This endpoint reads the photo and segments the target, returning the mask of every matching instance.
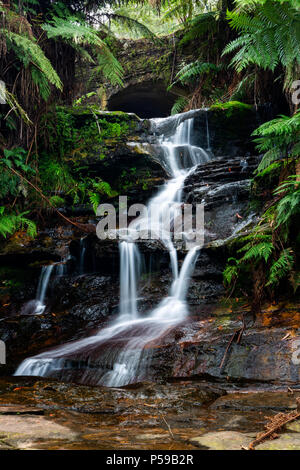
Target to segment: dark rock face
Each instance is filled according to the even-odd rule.
[[[89,275],[80,276],[65,276],[53,279],[49,287],[47,297],[47,308],[43,315],[31,315],[11,316],[4,318],[0,321],[0,338],[6,343],[7,353],[7,366],[1,368],[0,373],[11,373],[15,371],[17,365],[26,357],[31,356],[51,347],[86,335],[102,326],[108,319],[112,319],[117,312],[118,298],[118,280],[112,277],[93,274]],[[18,314],[23,312],[20,307]]]
[[[220,157],[206,164],[199,166],[194,173],[189,176],[185,183],[184,194],[185,202],[192,204],[204,204],[205,212],[205,242],[208,243],[215,240],[224,240],[240,229],[246,224],[250,214],[248,210],[250,193],[250,179],[258,163],[258,158],[251,156],[241,156],[239,157]]]
[[[264,311],[253,327],[251,319],[247,321],[248,327],[239,344],[234,343],[229,350],[221,367],[224,356],[230,340],[235,331],[241,326],[241,322],[238,318],[224,312],[217,315],[202,314],[201,304],[198,308],[198,320],[192,319],[186,324],[178,328],[161,342],[161,348],[153,348],[152,374],[159,370],[161,375],[180,378],[204,377],[217,382],[230,381],[238,384],[255,382],[269,384],[286,385],[290,384],[298,385],[300,377],[299,366],[295,358],[294,352],[300,337],[298,305],[277,307],[277,327],[275,327],[276,321],[271,319],[274,315],[275,307],[272,313],[270,308]],[[292,326],[296,335],[292,338],[283,340]],[[168,356],[168,363],[163,359]]]
[[[217,105],[213,106],[205,113],[198,115],[195,119],[195,126],[194,145],[202,146],[207,140],[207,134],[209,131],[209,144],[212,151],[216,156],[227,155],[234,156],[249,152],[253,153],[255,149],[251,135],[254,130],[260,125],[260,116],[253,107],[237,102],[230,102],[223,105]]]

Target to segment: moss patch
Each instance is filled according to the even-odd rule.
[[[231,118],[237,114],[248,114],[248,113],[253,111],[253,106],[252,106],[248,104],[237,101],[229,101],[225,103],[219,103],[211,106],[210,109],[212,111],[218,111],[223,114],[227,118]]]

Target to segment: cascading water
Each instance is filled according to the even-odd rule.
[[[147,378],[147,371],[151,362],[151,348],[145,347],[184,320],[188,314],[188,307],[186,301],[189,279],[197,258],[199,246],[193,248],[188,252],[179,274],[177,255],[172,239],[170,227],[165,225],[165,220],[174,220],[180,208],[181,194],[185,180],[195,166],[209,160],[211,155],[201,148],[191,145],[194,125],[193,111],[172,118],[152,120],[152,131],[159,133],[159,129],[168,129],[168,133],[160,132],[162,135],[159,141],[163,164],[172,177],[149,203],[145,212],[135,221],[131,223],[120,243],[120,301],[119,316],[110,326],[99,331],[97,335],[67,344],[25,360],[19,367],[14,375],[54,376],[64,380],[70,377],[69,361],[79,360],[91,364],[96,351],[102,357],[98,367],[87,367],[80,373],[80,382],[85,383],[101,384],[108,386],[120,386]],[[169,296],[145,317],[138,314],[138,286],[141,259],[134,234],[148,232],[150,228],[154,238],[159,239],[169,251],[173,275],[173,281]]]
[[[135,244],[122,241],[119,246],[121,263],[120,272],[120,307],[119,307],[121,319],[133,320],[138,317],[137,304],[137,284],[141,269],[141,263],[140,254]]]
[[[79,272],[81,275],[84,274],[85,270],[85,266],[86,248],[86,240],[83,238],[81,238],[80,241],[80,245],[79,264]]]
[[[45,303],[45,299],[50,279],[54,266],[55,265],[51,265],[47,266],[43,266],[42,269],[38,285],[36,297],[36,304],[35,311],[34,313],[38,315],[43,313],[46,307]]]
[[[99,384],[113,387],[117,387],[137,381],[141,381],[147,379],[147,372],[151,362],[151,349],[145,350],[146,345],[165,334],[167,330],[175,326],[184,320],[188,314],[188,307],[185,299],[187,294],[189,279],[193,270],[198,254],[198,247],[194,247],[188,254],[185,259],[178,278],[173,281],[170,296],[160,302],[157,308],[152,311],[149,317],[137,320],[129,325],[128,331],[133,328],[135,331],[133,337],[127,342],[125,346],[121,351],[113,365],[113,370],[108,372],[99,380]]]
[[[46,306],[46,302],[45,302],[49,286],[54,281],[63,276],[67,274],[67,267],[66,262],[69,260],[67,259],[59,263],[54,264],[42,267],[40,275],[35,299],[29,301],[24,304],[21,310],[20,315],[41,315],[45,312]]]
[[[206,125],[207,141],[207,151],[210,152],[211,152],[210,137],[209,124],[208,117],[208,113],[207,111],[209,110],[206,110]]]

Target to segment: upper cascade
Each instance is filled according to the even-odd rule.
[[[206,134],[205,145],[207,149],[193,145],[194,117],[204,112],[206,116],[205,122],[207,123],[207,109],[199,109],[176,115],[167,118],[151,119],[151,129],[153,133],[158,135],[156,145],[159,149],[161,162],[169,174],[174,178],[178,177],[184,173],[187,175],[189,170],[198,165],[211,160],[212,154],[210,148],[210,141],[208,123],[205,130]]]
[[[181,113],[164,118],[156,118],[150,119],[150,132],[159,135],[169,136],[175,134],[177,129],[180,124],[187,120],[193,119],[195,117],[201,114],[207,113],[208,108],[203,108],[199,109],[191,110],[185,113]]]

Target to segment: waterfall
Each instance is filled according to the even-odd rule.
[[[64,262],[62,262],[55,265],[55,276],[60,277],[65,275],[67,271],[66,263]]]
[[[81,238],[80,241],[80,245],[79,264],[79,274],[84,274],[85,270],[85,263],[86,247],[86,243],[85,238]]]
[[[140,275],[141,259],[140,254],[135,244],[124,241],[119,244],[121,264],[120,262],[120,315],[122,319],[134,319],[138,317],[137,308],[137,281]]]
[[[188,288],[189,278],[193,270],[198,254],[198,247],[194,247],[188,254],[185,259],[179,275],[178,279],[174,280],[171,290],[170,296],[163,300],[151,313],[147,318],[139,319],[127,326],[129,331],[135,326],[135,333],[133,337],[126,342],[126,347],[123,348],[116,358],[112,370],[103,375],[99,381],[100,384],[112,387],[117,387],[137,381],[141,381],[146,379],[148,370],[151,364],[152,354],[150,350],[145,350],[146,345],[160,338],[170,329],[182,322],[188,316],[188,306],[186,302],[186,297]]]
[[[54,265],[51,265],[47,266],[43,266],[39,280],[36,297],[36,301],[35,314],[39,315],[43,313],[46,307],[45,302],[45,298],[50,279],[53,269]]]
[[[55,349],[24,360],[14,375],[55,376],[63,379],[68,377],[69,364],[75,357],[90,363],[94,350],[99,354],[101,366],[88,368],[82,371],[80,381],[84,383],[100,384],[115,387],[146,379],[152,357],[150,344],[156,341],[188,316],[188,306],[186,300],[190,278],[198,255],[199,246],[192,248],[187,254],[179,273],[177,254],[171,235],[170,225],[166,224],[167,219],[172,222],[181,209],[181,195],[185,180],[197,165],[208,161],[212,156],[201,148],[192,145],[194,118],[201,111],[197,110],[164,119],[154,119],[151,123],[152,131],[160,134],[159,145],[162,157],[162,163],[172,177],[148,203],[147,210],[136,220],[131,223],[119,243],[120,259],[120,295],[119,314],[116,320],[93,336],[61,346]],[[141,258],[136,241],[136,231],[140,234],[150,231],[154,238],[162,242],[169,252],[173,278],[169,296],[161,301],[157,307],[146,315],[138,315],[138,283],[141,272]],[[81,243],[81,256],[84,256],[83,243]]]
[[[209,125],[208,118],[208,110],[206,110],[206,126],[207,142],[207,151],[210,152],[211,152],[210,137]]]

